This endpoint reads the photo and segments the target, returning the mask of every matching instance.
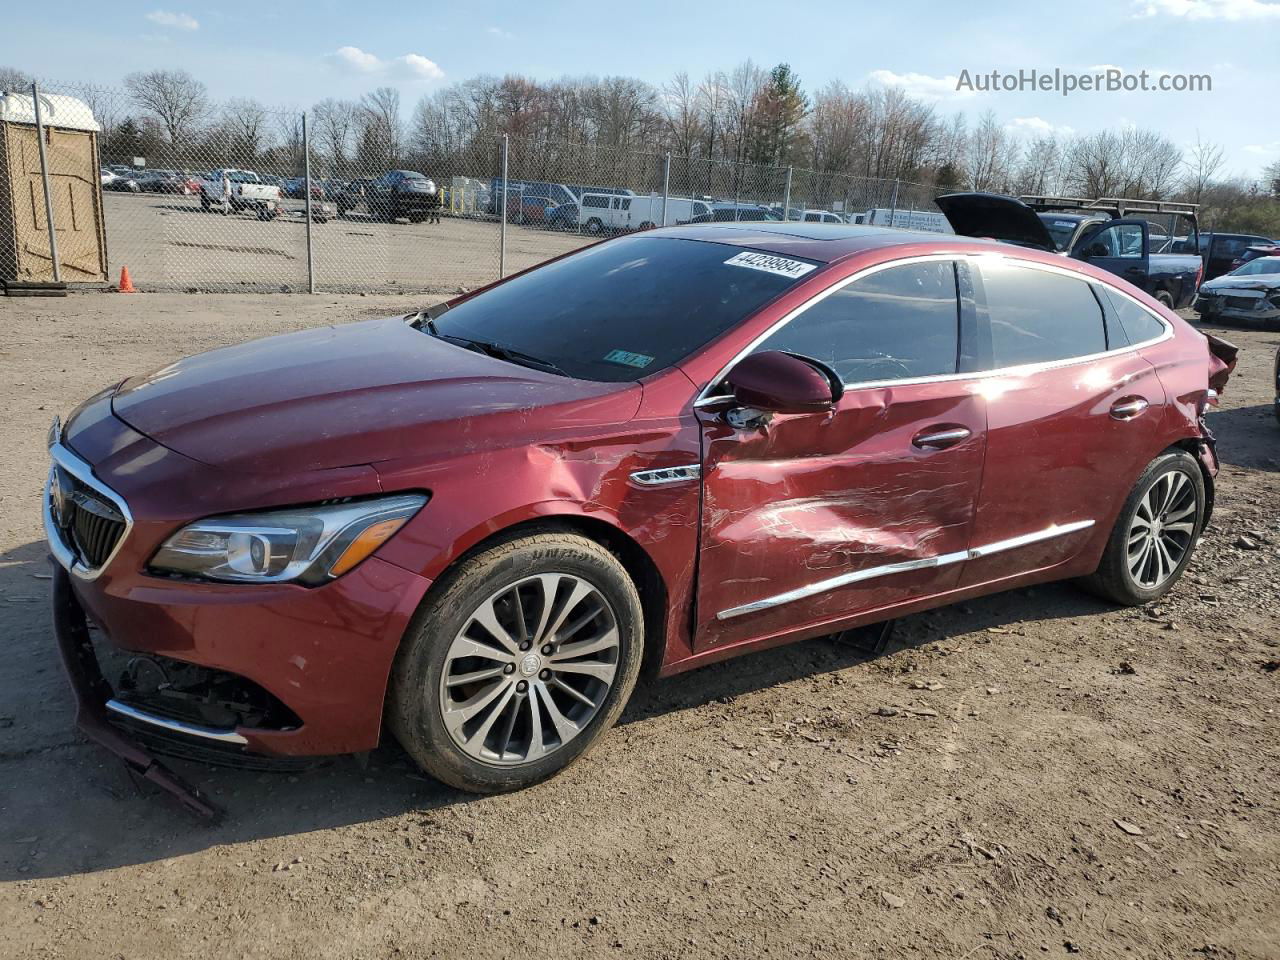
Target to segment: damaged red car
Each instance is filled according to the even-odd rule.
[[[1216,455],[1202,416],[1228,374],[1233,354],[1113,274],[1046,252],[989,241],[863,227],[754,223],[662,229],[600,243],[415,315],[312,330],[203,353],[103,390],[54,427],[43,513],[55,570],[55,627],[87,732],[162,779],[151,752],[243,762],[370,750],[388,729],[427,773],[467,791],[501,791],[542,781],[582,754],[617,719],[646,661],[663,675],[1009,588],[1074,577],[1122,605],[1160,598],[1184,572],[1213,506]]]

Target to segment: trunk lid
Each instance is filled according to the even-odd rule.
[[[1049,231],[1036,212],[1016,198],[983,192],[966,192],[949,194],[937,197],[935,202],[945,216],[957,235],[998,240],[1055,253],[1056,248]]]

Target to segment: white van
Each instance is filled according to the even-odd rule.
[[[802,213],[800,220],[804,222],[814,222],[840,224],[846,223],[843,217],[836,213],[829,211],[818,209],[806,209]]]
[[[579,225],[589,234],[647,229],[663,224],[663,198],[659,195],[635,196],[623,196],[594,193],[583,193],[579,203]],[[706,201],[677,197],[668,197],[666,201],[666,225],[688,224],[697,216],[710,216],[710,206]]]

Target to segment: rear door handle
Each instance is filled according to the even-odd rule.
[[[913,436],[912,445],[921,450],[940,450],[955,446],[971,436],[971,431],[967,428],[960,426],[927,428]]]
[[[1114,419],[1122,421],[1131,420],[1142,414],[1149,406],[1149,402],[1141,397],[1126,397],[1115,402],[1110,409],[1110,416]]]

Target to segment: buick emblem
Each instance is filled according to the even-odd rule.
[[[529,653],[520,662],[520,670],[522,675],[526,677],[531,677],[538,673],[541,666],[541,659],[537,654]]]

